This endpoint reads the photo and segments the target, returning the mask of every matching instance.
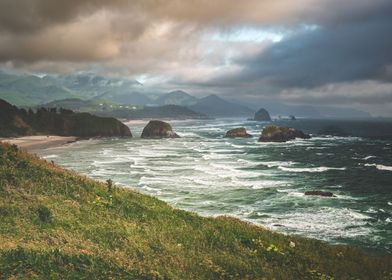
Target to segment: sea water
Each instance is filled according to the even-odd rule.
[[[358,246],[392,252],[392,121],[329,121],[313,120],[279,121],[277,123],[299,128],[313,135],[312,139],[291,141],[284,143],[262,143],[257,141],[261,130],[268,123],[247,121],[243,119],[218,119],[214,120],[172,121],[173,129],[182,137],[177,139],[144,140],[140,138],[143,124],[130,125],[134,138],[91,139],[60,147],[39,151],[40,155],[61,165],[100,180],[112,179],[116,183],[159,198],[178,208],[193,211],[205,216],[230,215],[281,232],[314,238],[333,243],[353,244]],[[234,139],[224,138],[225,131],[242,125],[254,138]],[[345,130],[349,136],[344,137],[319,135],[318,131],[331,123]],[[337,197],[304,196],[305,191],[320,190],[332,192]]]

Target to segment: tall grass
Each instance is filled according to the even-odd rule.
[[[113,188],[112,182],[100,183],[66,170],[5,144],[0,145],[0,279],[201,279],[392,279],[392,256],[376,256],[367,254],[357,248],[346,246],[333,246],[314,240],[279,234],[230,217],[204,218],[193,213],[175,209],[155,198],[127,189]]]

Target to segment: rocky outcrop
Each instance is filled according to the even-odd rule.
[[[225,137],[229,138],[233,138],[240,137],[249,138],[253,136],[249,134],[248,134],[245,128],[243,127],[239,127],[241,128],[230,129],[232,130],[227,131]]]
[[[40,108],[35,111],[31,110],[20,109],[0,99],[0,136],[5,137],[11,137],[32,135],[49,134],[64,136],[93,137],[102,136],[123,136],[132,137],[131,131],[126,125],[114,118],[106,118],[100,117],[87,113],[76,113],[70,110],[51,108]]]
[[[179,138],[179,136],[172,130],[172,126],[169,123],[157,120],[151,120],[146,126],[143,130],[141,137],[142,138],[152,139],[167,138]]]
[[[267,126],[263,129],[262,134],[259,139],[259,142],[285,142],[287,141],[297,139],[295,138],[307,139],[311,138],[310,135],[306,134],[300,130],[282,126],[271,125]]]
[[[268,111],[266,109],[262,108],[260,109],[255,113],[254,118],[253,120],[258,121],[271,121],[271,118]]]
[[[311,196],[315,196],[332,197],[336,197],[332,192],[320,191],[308,191],[304,193],[306,194],[304,195]]]

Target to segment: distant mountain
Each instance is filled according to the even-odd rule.
[[[123,104],[130,105],[146,105],[151,104],[154,102],[152,100],[145,95],[141,93],[137,92],[128,92],[114,91],[110,91],[93,98],[96,99],[105,100]]]
[[[55,101],[42,105],[42,107],[49,108],[60,108],[73,110],[81,112],[89,112],[101,116],[114,117],[124,119],[134,119],[157,118],[186,119],[204,119],[208,117],[201,113],[195,112],[188,108],[183,106],[174,105],[154,106],[155,107],[143,106],[127,105],[109,102],[105,100],[96,100],[67,99]]]
[[[73,91],[77,92],[86,98],[91,98],[99,96],[104,94],[115,95],[123,95],[134,91],[138,89],[141,85],[138,81],[130,79],[124,78],[120,78],[106,77],[88,73],[78,73],[80,74],[75,74],[60,76],[57,77],[58,82],[63,86]]]
[[[30,75],[17,75],[0,72],[0,97],[15,105],[22,106],[33,106],[61,99],[78,98],[84,100],[94,98],[100,99],[102,95],[106,99],[115,102],[127,104],[144,105],[150,104],[151,100],[146,96],[138,92],[142,85],[137,81],[124,78],[114,78],[99,76],[92,74],[77,74],[57,76],[49,75],[41,77]]]
[[[198,100],[196,97],[192,96],[187,93],[183,91],[173,91],[159,97],[159,98],[155,100],[155,104],[156,103],[160,105],[173,105],[188,106],[196,104]]]
[[[249,104],[245,103],[244,104],[249,106],[253,109],[257,110],[261,106],[265,107],[270,113],[272,117],[282,116],[287,117],[291,115],[298,117],[313,118],[348,118],[346,119],[355,118],[369,118],[372,116],[367,112],[350,108],[327,106],[298,105],[291,105],[282,103],[274,102],[259,102],[261,103],[254,102],[253,104]]]
[[[254,115],[254,110],[251,109],[245,106],[230,102],[227,101],[221,98],[216,95],[210,95],[199,100],[193,105],[187,107],[195,111],[200,112],[212,117],[250,117]]]
[[[57,81],[32,75],[13,75],[0,72],[0,97],[10,103],[19,106],[33,106],[58,99],[71,98],[77,97],[77,95],[71,91],[59,85]]]
[[[82,100],[77,98],[70,99],[65,99],[57,100],[43,104],[36,107],[53,108],[60,108],[67,109],[80,112],[89,112],[93,113],[95,112],[112,110],[117,108],[128,107],[117,103],[105,100],[95,99],[86,100]]]
[[[104,116],[109,116],[124,119],[147,119],[156,118],[179,119],[204,119],[208,118],[205,114],[199,113],[192,110],[186,107],[175,105],[163,105],[165,106],[146,107],[138,109],[133,109],[125,108],[115,109],[110,111],[106,111],[96,112],[97,115]]]

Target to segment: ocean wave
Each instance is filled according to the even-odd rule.
[[[388,171],[392,171],[392,166],[387,166],[379,164],[364,164],[364,166],[371,167],[375,167],[379,170]]]
[[[278,167],[284,167],[291,166],[297,164],[296,162],[290,161],[269,161],[265,162],[259,162],[260,165],[263,165],[269,167],[267,168]]]
[[[303,209],[293,213],[287,213],[264,219],[260,219],[260,223],[264,224],[273,229],[281,230],[282,228],[286,231],[301,233],[314,238],[328,240],[343,237],[354,238],[360,236],[366,236],[371,234],[372,230],[365,226],[371,218],[368,216],[348,208],[342,208],[322,207],[318,209]],[[323,235],[319,235],[322,231]]]
[[[346,168],[344,167],[340,168],[330,167],[318,167],[300,168],[291,168],[283,166],[278,166],[278,169],[289,172],[296,172],[300,173],[304,172],[315,173],[324,172],[332,170],[346,170]]]
[[[59,156],[55,154],[51,154],[51,155],[44,156],[41,158],[45,159],[49,159],[58,158]]]
[[[373,158],[376,158],[376,156],[370,155],[371,156],[367,156],[361,159],[366,160]]]

